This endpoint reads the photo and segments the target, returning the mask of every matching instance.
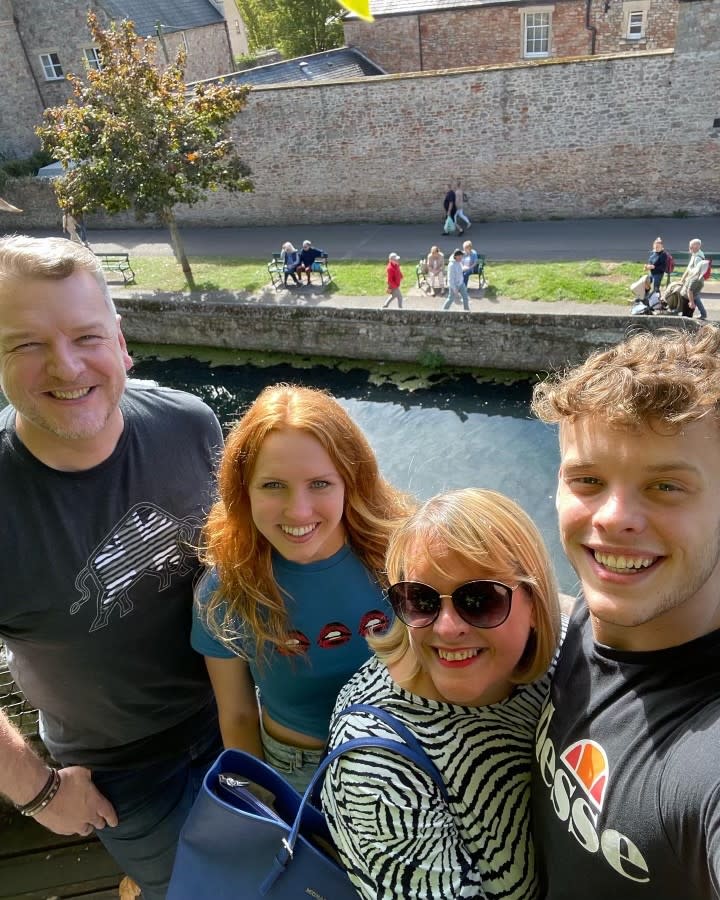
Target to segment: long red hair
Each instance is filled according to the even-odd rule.
[[[203,532],[203,558],[215,567],[221,584],[205,611],[206,621],[213,632],[237,651],[238,623],[242,628],[242,639],[254,638],[256,656],[261,659],[268,643],[286,648],[288,623],[285,602],[272,572],[272,546],[253,523],[248,489],[260,450],[269,433],[286,428],[296,428],[313,436],[326,451],[344,482],[345,492],[343,524],[349,543],[358,557],[380,584],[385,584],[384,561],[390,534],[415,506],[410,497],[390,485],[380,474],[375,454],[361,430],[338,402],[326,391],[279,383],[263,390],[228,436],[219,471],[219,498],[211,510]]]

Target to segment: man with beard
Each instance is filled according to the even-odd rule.
[[[636,334],[610,350],[595,353],[582,365],[535,388],[534,411],[545,422],[559,424],[561,459],[556,503],[564,548],[581,581],[583,598],[576,604],[551,689],[538,726],[533,784],[535,841],[546,870],[546,896],[552,900],[621,898],[625,900],[706,900],[720,896],[720,769],[716,757],[720,736],[720,330],[708,328]]]
[[[202,659],[189,648],[193,583],[199,567],[195,551],[204,514],[211,500],[215,459],[222,441],[218,422],[204,403],[184,393],[125,381],[131,361],[98,260],[86,247],[63,239],[15,236],[0,240],[0,385],[10,405],[0,412],[0,484],[2,488],[0,636],[6,643],[10,670],[30,702],[40,710],[41,735],[58,767],[44,764],[0,712],[0,789],[19,810],[57,833],[90,834],[94,829],[113,857],[142,887],[144,900],[163,900],[172,867],[179,832],[205,770],[220,748],[216,711]]]

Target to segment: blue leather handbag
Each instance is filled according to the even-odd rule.
[[[209,771],[181,834],[167,900],[252,900],[265,897],[275,900],[357,900],[357,893],[344,870],[334,857],[331,838],[323,814],[310,800],[318,795],[326,769],[339,755],[365,747],[381,747],[397,753],[421,767],[435,782],[448,803],[447,792],[438,769],[426,754],[413,734],[387,711],[356,703],[340,713],[366,712],[385,722],[402,740],[377,737],[357,738],[343,744],[325,756],[302,797],[276,770],[254,756],[238,750],[224,750]],[[273,807],[268,806],[247,788],[250,782],[274,795]]]

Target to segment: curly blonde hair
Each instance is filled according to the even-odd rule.
[[[634,430],[646,427],[674,432],[709,415],[720,419],[720,329],[709,324],[693,329],[664,328],[654,332],[636,333],[609,350],[595,352],[582,364],[565,372],[552,375],[534,388],[532,410],[545,423],[573,422],[585,416],[594,416],[614,428]]]
[[[516,684],[529,683],[541,676],[548,668],[558,645],[560,636],[560,610],[558,592],[551,560],[539,531],[527,514],[509,498],[495,491],[470,488],[439,494],[424,503],[392,536],[386,559],[388,581],[392,583],[404,580],[410,566],[420,560],[428,560],[442,576],[452,575],[441,568],[438,557],[452,551],[478,570],[508,584],[523,585],[534,607],[535,623],[520,661],[511,679]],[[380,660],[387,665],[410,661],[412,665],[404,667],[410,681],[420,671],[420,664],[411,658],[413,653],[407,626],[397,618],[385,635],[369,637],[368,642]]]
[[[326,391],[280,383],[263,390],[228,436],[218,476],[219,498],[211,510],[203,532],[202,559],[216,567],[220,585],[202,614],[210,630],[237,653],[238,621],[242,623],[244,637],[253,636],[256,656],[261,661],[269,643],[287,650],[288,622],[285,602],[272,572],[272,546],[253,523],[248,490],[260,450],[269,433],[288,428],[298,429],[314,437],[327,452],[343,481],[345,490],[343,524],[347,538],[356,555],[381,585],[385,585],[384,560],[389,538],[396,525],[414,508],[410,497],[393,487],[381,476],[374,453],[365,436],[341,405]]]

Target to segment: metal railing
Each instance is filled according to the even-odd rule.
[[[0,705],[10,720],[24,736],[31,738],[36,737],[38,732],[38,712],[28,702],[14,681],[8,669],[4,644],[0,640]]]

